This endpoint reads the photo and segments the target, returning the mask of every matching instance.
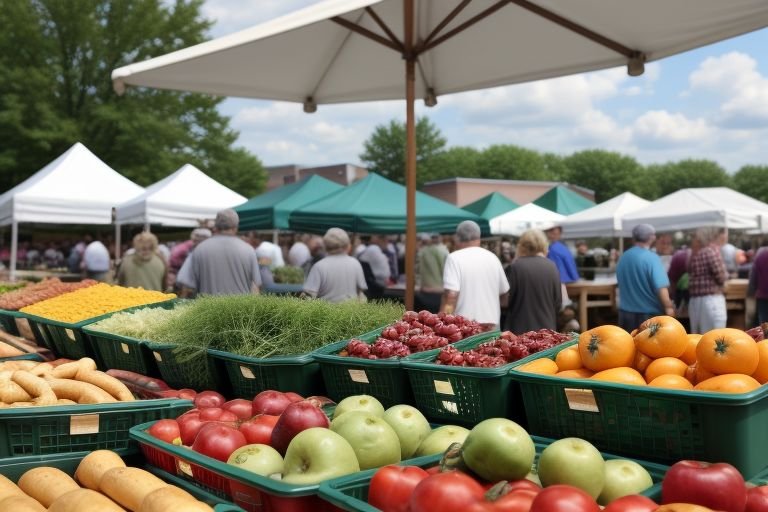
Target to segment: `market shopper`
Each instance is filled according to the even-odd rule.
[[[534,330],[545,329],[556,330],[558,313],[562,302],[560,278],[556,265],[546,257],[548,242],[546,235],[540,230],[533,229],[523,233],[518,241],[515,259],[507,269],[507,277],[509,284],[509,304],[506,315],[504,329],[519,334]]]
[[[323,237],[326,256],[312,266],[303,287],[304,293],[310,296],[336,303],[351,300],[359,300],[365,297],[364,293],[367,288],[360,261],[348,254],[350,249],[350,240],[347,232],[339,228],[330,228]]]
[[[446,259],[449,253],[444,245],[437,243],[437,235],[425,233],[421,235],[421,246],[417,252],[416,267],[416,277],[418,292],[417,297],[419,302],[430,311],[438,311],[443,290],[443,275]]]
[[[134,253],[126,256],[123,260],[117,272],[117,283],[122,286],[143,288],[147,290],[164,291],[167,274],[167,267],[161,256],[157,254],[158,244],[158,239],[153,233],[143,232],[136,235],[133,240]]]
[[[211,232],[208,228],[195,228],[190,235],[190,239],[174,246],[170,253],[168,268],[168,287],[173,288],[176,282],[176,278],[182,266],[189,255],[199,243],[213,236]]]
[[[358,258],[361,262],[365,262],[369,264],[372,272],[377,284],[382,288],[388,285],[392,275],[388,252],[389,240],[383,235],[371,235],[369,242],[363,250],[359,253]]]
[[[580,277],[576,265],[574,258],[567,246],[560,241],[562,233],[562,227],[555,225],[545,230],[546,235],[550,243],[548,251],[547,258],[554,262],[558,269],[561,284],[562,306],[569,306],[572,302],[567,293],[566,284],[577,281]]]
[[[496,255],[480,246],[481,229],[474,221],[468,220],[460,223],[456,229],[455,240],[458,250],[450,253],[446,259],[443,278],[444,290],[440,308],[441,312],[458,314],[478,322],[488,329],[496,329],[499,325],[502,306],[506,308],[509,286],[500,261]]]
[[[179,273],[178,280],[182,287],[181,296],[188,297],[194,293],[216,295],[258,293],[261,282],[259,266],[256,254],[252,247],[237,236],[239,220],[238,214],[231,208],[219,212],[216,216],[214,227],[215,234],[210,238],[200,243],[186,261]]]
[[[726,302],[723,290],[728,274],[722,257],[718,240],[721,236],[721,229],[713,227],[704,227],[697,229],[695,236],[698,240],[699,248],[693,251],[688,265],[690,302],[689,303],[690,332],[703,334],[712,329],[725,327],[727,320]]]
[[[675,312],[675,306],[669,295],[669,278],[660,257],[650,249],[656,239],[655,229],[650,224],[639,224],[633,228],[632,233],[634,245],[621,256],[617,268],[617,279],[620,296],[619,315],[619,325],[629,332],[635,329],[648,318],[663,314],[674,316]]]
[[[750,270],[749,279],[749,295],[755,297],[756,301],[757,317],[758,324],[768,322],[768,245],[765,244],[758,250]]]
[[[110,275],[111,265],[111,260],[108,249],[100,240],[94,240],[88,244],[83,253],[81,265],[86,277],[98,281],[111,283],[112,279]]]

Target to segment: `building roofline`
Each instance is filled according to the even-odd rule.
[[[438,180],[425,182],[423,186],[457,182],[485,184],[529,185],[547,185],[556,186],[561,185],[580,190],[590,194],[594,195],[594,191],[588,188],[562,181],[518,180],[491,179],[477,178],[471,178],[455,177]]]

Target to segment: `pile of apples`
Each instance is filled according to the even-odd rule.
[[[197,395],[194,408],[175,419],[159,420],[149,428],[148,433],[163,441],[187,446],[202,454],[264,476],[277,478],[289,484],[309,485],[362,470],[393,464],[412,457],[442,453],[453,443],[463,441],[470,431],[462,427],[448,425],[433,429],[418,409],[408,405],[396,405],[386,410],[378,400],[368,395],[349,396],[337,404],[330,419],[322,407],[333,403],[323,397],[304,398],[296,394],[270,390],[259,393],[252,401],[238,399],[227,402],[218,392],[206,391]]]

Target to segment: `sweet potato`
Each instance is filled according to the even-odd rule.
[[[61,496],[48,508],[48,512],[125,512],[125,510],[107,497],[100,493],[89,489],[78,488]]]
[[[56,404],[57,398],[48,382],[42,378],[34,375],[27,371],[16,371],[11,375],[11,380],[19,385],[26,392],[33,397],[32,401],[35,405],[42,406],[52,405]]]
[[[38,467],[29,470],[22,475],[18,482],[18,487],[29,496],[36,500],[45,507],[49,507],[53,502],[61,496],[69,492],[80,488],[76,482],[68,475],[59,469],[51,467]]]
[[[90,453],[82,459],[77,468],[75,474],[75,478],[82,486],[96,491],[100,490],[100,483],[103,476],[107,471],[115,467],[126,467],[125,463],[119,455],[110,450],[97,450]]]
[[[58,399],[65,399],[72,400],[80,404],[107,403],[112,403],[117,401],[109,393],[98,387],[88,383],[74,380],[53,378],[46,375],[46,380]]]
[[[119,380],[100,371],[92,370],[84,370],[80,369],[75,376],[76,381],[86,382],[94,385],[102,389],[119,401],[133,401],[134,397],[130,390]]]
[[[138,511],[144,498],[152,492],[168,485],[153,474],[139,468],[131,467],[117,467],[108,470],[103,474],[100,484],[100,491],[122,506],[133,511]]]

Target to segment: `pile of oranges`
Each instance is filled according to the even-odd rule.
[[[518,367],[518,371],[544,374],[568,378],[583,378],[634,385],[683,390],[698,390],[712,392],[745,393],[756,389],[768,381],[768,340],[757,342],[744,331],[728,328],[715,329],[703,334],[688,334],[680,322],[669,316],[657,316],[647,320],[631,334],[615,325],[603,325],[584,332],[580,335],[578,343],[560,350],[553,360],[545,357]]]

